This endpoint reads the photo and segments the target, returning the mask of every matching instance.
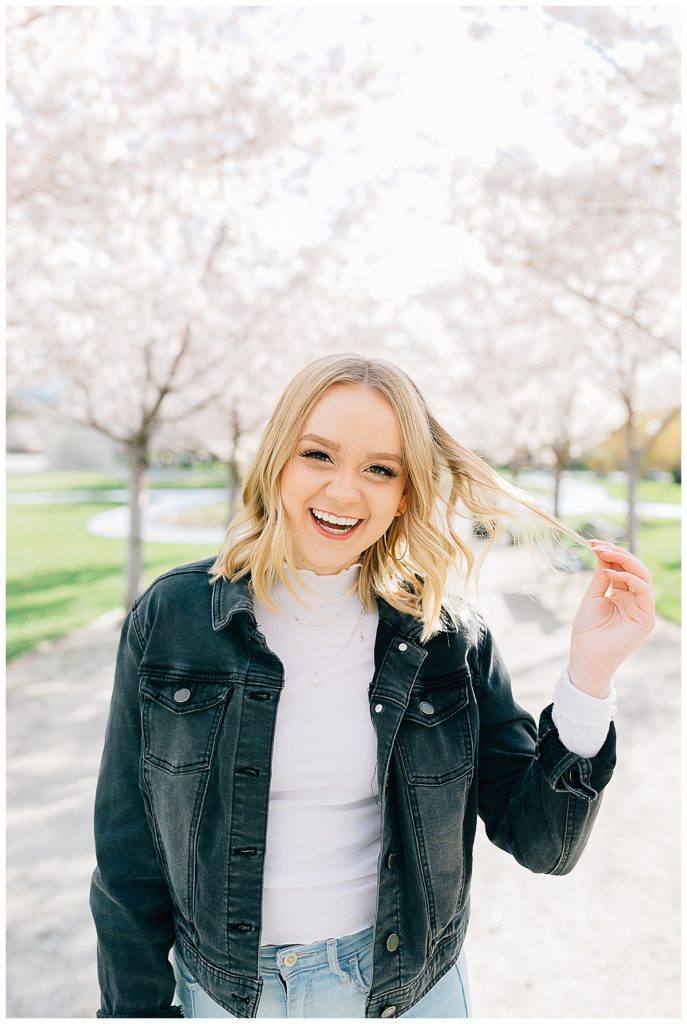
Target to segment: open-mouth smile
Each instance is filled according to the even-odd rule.
[[[310,518],[316,530],[322,535],[330,538],[337,539],[349,538],[356,531],[363,521],[362,519],[358,520],[354,525],[346,527],[320,520],[315,516],[312,508],[309,508],[309,514]]]

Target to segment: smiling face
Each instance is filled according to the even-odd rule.
[[[328,387],[306,420],[294,454],[282,471],[280,483],[282,500],[292,538],[296,568],[312,570],[319,575],[335,574],[359,561],[362,553],[384,534],[396,515],[404,512],[407,504],[406,486],[407,482],[399,424],[393,407],[377,390],[358,384],[341,383]],[[326,521],[321,525],[311,509],[340,518],[362,520],[351,530],[339,532]]]

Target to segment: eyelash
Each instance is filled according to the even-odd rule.
[[[384,470],[384,473],[373,473],[372,476],[386,476],[389,478],[394,478],[398,476],[398,473],[389,467],[380,464],[376,464],[370,469],[380,469]],[[300,457],[304,458],[308,458],[314,455],[323,455],[328,458],[330,457],[327,453],[317,450],[311,450],[306,452],[300,453]]]

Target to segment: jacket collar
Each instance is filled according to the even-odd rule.
[[[225,628],[237,612],[247,612],[255,622],[255,616],[252,596],[249,589],[251,574],[247,573],[234,583],[221,577],[213,583],[212,602],[212,620],[213,630],[218,631]],[[384,621],[395,631],[418,643],[423,629],[419,620],[396,609],[380,596],[376,596],[379,618]]]

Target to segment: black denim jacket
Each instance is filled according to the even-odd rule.
[[[176,979],[167,956],[175,939],[194,977],[214,1000],[238,1017],[255,1017],[263,982],[259,973],[262,885],[274,728],[283,681],[283,667],[257,628],[248,580],[208,584],[209,559],[166,572],[136,600],[123,625],[95,805],[96,866],[91,883],[91,907],[98,935],[98,971],[102,1005],[97,1017],[182,1017],[181,1007],[172,1005]],[[561,745],[548,705],[538,723],[513,700],[510,678],[482,616],[471,607],[468,622],[457,630],[451,625],[422,645],[420,623],[377,597],[379,617],[369,698],[371,720],[376,730],[381,829],[372,985],[366,1003],[366,1017],[400,1016],[417,1002],[456,961],[467,929],[473,843],[478,813],[491,841],[533,872],[568,873],[582,854],[615,764],[614,723],[599,754],[588,760]]]

